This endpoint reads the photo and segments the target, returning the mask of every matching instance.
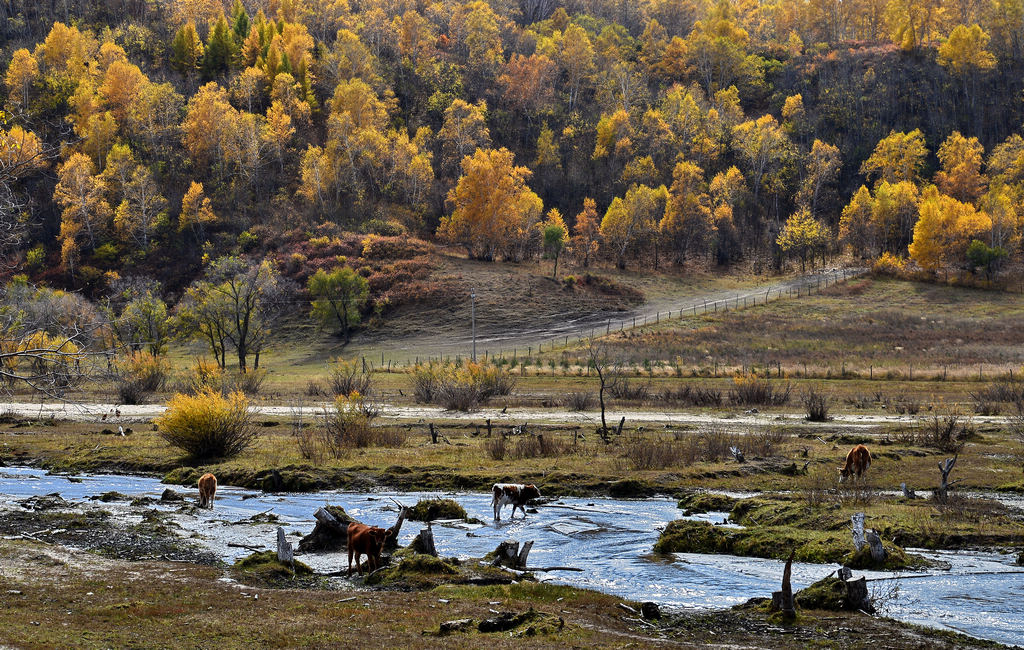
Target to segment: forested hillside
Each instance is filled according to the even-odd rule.
[[[354,266],[336,255],[310,264],[309,248],[362,251],[357,242],[342,245],[342,232],[406,236],[457,244],[476,258],[519,261],[545,253],[633,268],[675,264],[728,265],[744,259],[757,269],[849,248],[866,259],[886,254],[885,263],[992,274],[1019,252],[1023,168],[1024,4],[1019,0],[925,2],[914,0],[840,2],[653,0],[388,1],[368,0],[219,0],[13,2],[0,4],[4,117],[0,155],[2,272],[101,297],[129,276],[154,279],[175,296],[220,256],[278,251],[303,284],[315,271]]]

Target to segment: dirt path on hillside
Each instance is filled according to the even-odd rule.
[[[584,312],[569,309],[547,314],[531,314],[529,319],[515,318],[506,311],[497,321],[489,316],[481,304],[477,308],[476,347],[478,356],[503,354],[507,356],[529,354],[538,349],[609,332],[710,311],[731,310],[818,290],[867,272],[864,268],[830,269],[771,283],[761,283],[734,289],[711,291],[691,290],[655,297],[633,308]],[[412,328],[383,336],[370,332],[354,338],[345,354],[365,355],[369,360],[382,356],[395,361],[471,355],[473,339],[472,326],[469,314],[455,316],[450,309],[436,315],[439,327],[430,328],[429,332]]]

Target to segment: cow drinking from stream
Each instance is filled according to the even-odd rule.
[[[525,505],[529,500],[539,498],[542,493],[532,484],[495,484],[492,490],[493,494],[492,505],[494,512],[494,521],[500,521],[500,512],[504,505],[512,504],[513,508],[510,519],[514,518],[516,508],[522,509],[524,519],[526,516]]]

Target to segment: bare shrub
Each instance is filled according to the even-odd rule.
[[[701,444],[701,453],[696,460],[711,462],[733,457],[729,447],[737,446],[738,438],[736,434],[730,433],[722,427],[712,425],[702,429],[698,434],[698,439]]]
[[[745,438],[747,442],[746,447],[744,451],[753,456],[768,457],[775,455],[785,441],[789,439],[790,435],[780,428],[776,427],[765,427],[749,433]]]
[[[428,403],[438,403],[450,410],[468,411],[491,397],[510,394],[515,385],[515,378],[506,370],[497,366],[472,363],[461,365],[449,363],[441,364],[433,363],[417,366],[413,372],[414,391],[417,401]]]
[[[752,374],[739,374],[734,377],[734,387],[729,393],[729,401],[735,405],[744,406],[780,406],[789,403],[792,386],[788,383],[782,384],[758,377]]]
[[[686,384],[675,390],[669,388],[663,391],[658,397],[659,401],[666,403],[692,406],[697,407],[710,407],[721,406],[723,402],[722,391],[690,384]]]
[[[405,435],[393,429],[372,427],[371,423],[378,413],[375,407],[362,396],[354,392],[349,397],[339,396],[332,407],[325,408],[321,420],[321,433],[326,448],[333,458],[342,458],[349,450],[374,446],[395,447],[401,446],[405,441]]]
[[[485,441],[483,446],[486,453],[492,460],[499,461],[504,460],[508,452],[506,439],[502,436],[499,436]]]
[[[919,422],[918,438],[917,443],[923,446],[930,447],[946,453],[954,453],[959,452],[966,442],[974,433],[973,423],[956,412],[945,415],[936,414],[930,417],[924,418]]]
[[[564,454],[568,444],[551,436],[546,437],[542,434],[537,435],[528,435],[517,440],[512,452],[513,456],[518,459],[544,457],[556,457]]]
[[[682,445],[672,440],[661,438],[652,438],[636,435],[622,445],[622,456],[627,459],[635,470],[665,469],[671,467],[679,466],[685,455],[685,451]]]
[[[1016,404],[1024,401],[1024,382],[1015,380],[1009,381],[997,382],[970,394],[974,402],[974,412],[981,415],[999,415],[1003,409],[1003,404]]]
[[[159,391],[164,389],[169,372],[169,364],[166,359],[148,352],[134,352],[114,362],[115,386],[120,403],[132,405],[142,403],[148,394]]]
[[[197,395],[176,394],[169,402],[166,412],[155,420],[160,436],[172,445],[186,452],[196,459],[233,457],[253,444],[259,435],[248,410],[248,401],[241,392],[234,392],[227,396],[209,388]]]
[[[308,380],[306,385],[305,392],[306,395],[312,397],[324,397],[328,395],[328,393],[321,382],[314,380]]]
[[[567,394],[563,404],[571,411],[586,411],[592,409],[594,402],[594,397],[591,392],[583,391],[571,392]]]
[[[320,430],[310,426],[304,421],[302,405],[292,405],[291,430],[292,436],[295,440],[301,456],[316,465],[322,464],[324,458],[327,452],[326,445]]]
[[[801,494],[809,506],[818,506],[834,501],[834,490],[836,482],[835,470],[830,466],[828,467],[819,467],[808,473],[807,477],[802,481]]]
[[[922,403],[920,399],[914,396],[897,395],[891,403],[887,404],[892,406],[893,410],[898,414],[917,415],[920,411],[922,407]]]
[[[1022,471],[1024,471],[1024,399],[1015,402],[1015,412],[1008,418],[1008,427],[1010,432],[1017,440],[1020,444],[1021,448],[1017,455],[1018,460],[1021,464]]]
[[[615,375],[607,387],[607,391],[612,397],[620,400],[629,401],[643,402],[649,399],[651,392],[651,383],[632,382],[623,375]]]
[[[814,422],[825,422],[831,419],[829,413],[831,398],[824,393],[818,391],[813,387],[803,396],[802,400],[806,411],[805,419]]]
[[[237,373],[230,379],[230,384],[227,388],[241,391],[247,395],[255,395],[259,393],[266,378],[266,370],[261,368]]]
[[[346,361],[338,357],[332,361],[329,369],[328,386],[333,396],[342,395],[348,396],[355,392],[361,395],[369,395],[372,385],[372,377],[371,373],[364,371],[362,364],[356,360]]]
[[[1002,381],[991,384],[971,395],[973,398],[991,402],[1000,402],[1012,404],[1020,401],[1024,401],[1024,381],[1013,380],[1011,381]]]

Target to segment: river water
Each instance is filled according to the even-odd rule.
[[[185,536],[196,534],[196,541],[228,562],[251,552],[228,543],[275,548],[277,525],[283,526],[293,542],[314,528],[313,512],[323,504],[341,505],[352,517],[369,524],[391,526],[397,515],[391,496],[410,506],[421,498],[443,496],[455,499],[473,516],[487,523],[441,522],[434,524],[435,544],[443,556],[479,557],[494,549],[501,540],[536,541],[530,556],[530,566],[575,566],[585,571],[538,574],[542,580],[589,588],[635,600],[652,600],[666,607],[697,609],[725,608],[779,589],[783,565],[781,561],[720,555],[678,554],[664,558],[650,554],[660,529],[682,514],[673,501],[665,499],[621,500],[598,498],[566,498],[538,508],[538,513],[494,524],[489,494],[392,493],[350,493],[331,491],[307,494],[271,494],[221,486],[214,511],[180,512],[175,504],[153,506],[170,512]],[[1015,555],[984,551],[918,552],[951,565],[951,570],[901,574],[865,572],[874,593],[887,595],[884,613],[900,620],[960,631],[970,635],[1011,644],[1024,644],[1024,576],[1014,564]],[[0,468],[0,507],[15,507],[15,500],[57,492],[68,501],[81,502],[108,491],[158,498],[166,486],[154,478],[133,476],[81,475],[72,480],[30,468]],[[796,563],[793,567],[793,589],[801,588],[832,573],[838,566]],[[301,555],[301,559],[318,571],[330,572],[344,568],[348,559],[340,554]],[[139,513],[124,501],[97,505],[129,518]],[[399,542],[407,544],[423,525],[418,522],[406,522]],[[249,524],[243,521],[267,511],[279,518],[276,524]],[[694,517],[723,525],[726,513],[710,513]],[[195,499],[196,489],[174,488]]]

